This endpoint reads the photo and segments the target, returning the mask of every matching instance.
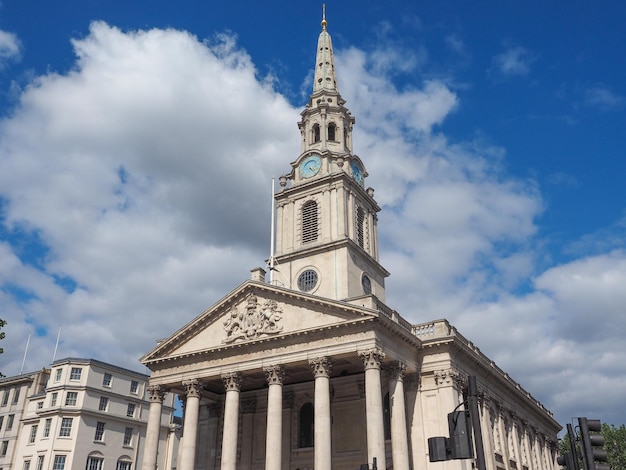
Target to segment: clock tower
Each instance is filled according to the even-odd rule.
[[[365,187],[367,172],[360,158],[353,153],[352,132],[355,121],[338,91],[331,38],[327,30],[327,23],[324,15],[317,47],[313,91],[298,123],[301,135],[301,154],[291,164],[291,171],[280,178],[280,190],[275,194],[276,210],[276,243],[272,279],[277,285],[337,300],[347,300],[366,295],[373,295],[385,302],[384,281],[389,274],[378,262],[377,214],[380,209],[373,197],[374,189]]]

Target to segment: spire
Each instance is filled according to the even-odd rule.
[[[313,91],[314,94],[320,91],[325,91],[338,92],[336,77],[334,67],[334,59],[331,39],[330,35],[327,31],[327,24],[325,12],[325,4],[323,4],[323,18],[321,23],[322,29],[318,40]]]

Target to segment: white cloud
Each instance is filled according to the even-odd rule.
[[[18,59],[21,53],[21,44],[19,40],[15,34],[2,30],[0,30],[0,67],[9,59]]]
[[[609,111],[621,107],[624,102],[624,98],[616,94],[605,86],[597,86],[586,90],[584,98],[587,105],[591,107],[599,109],[602,111]]]
[[[509,77],[512,76],[525,76],[529,74],[531,65],[536,59],[534,55],[526,48],[519,46],[515,47],[510,47],[502,53],[495,56],[492,61],[493,69],[501,75]]]
[[[40,249],[39,268],[24,263],[19,243],[0,243],[0,310],[9,322],[3,358],[5,374],[18,372],[28,331],[35,332],[26,368],[34,370],[51,359],[58,328],[63,325],[59,356],[91,356],[137,368],[137,358],[247,278],[251,267],[261,265],[269,249],[269,178],[287,172],[299,149],[298,112],[258,74],[250,58],[226,35],[206,45],[187,33],[171,30],[124,32],[103,23],[93,23],[89,36],[73,42],[77,57],[76,66],[66,75],[50,74],[37,78],[23,93],[14,112],[0,124],[0,220],[8,231],[32,242],[34,250]],[[382,54],[350,49],[337,52],[337,69],[342,93],[357,121],[354,143],[370,174],[366,183],[376,188],[376,200],[385,207],[380,216],[381,262],[393,273],[387,284],[387,302],[415,323],[447,316],[464,334],[563,418],[575,406],[594,405],[595,382],[576,383],[580,369],[599,383],[618,388],[626,376],[620,339],[625,335],[619,307],[624,304],[625,257],[622,251],[599,253],[535,275],[541,251],[534,246],[544,202],[534,181],[514,179],[503,170],[504,150],[483,141],[451,143],[437,129],[456,108],[460,99],[442,81],[432,80],[402,88],[394,84],[392,65]],[[617,394],[608,390],[602,412],[616,409]],[[594,372],[584,358],[595,357],[603,367]]]

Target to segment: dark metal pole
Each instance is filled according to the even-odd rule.
[[[478,404],[478,395],[476,381],[476,376],[468,376],[469,384],[468,403],[474,438],[476,454],[477,470],[486,470],[483,441]]]
[[[570,447],[570,453],[572,457],[573,465],[573,470],[580,470],[579,463],[578,451],[576,441],[576,436],[572,426],[569,422],[566,426],[567,427],[567,431]]]

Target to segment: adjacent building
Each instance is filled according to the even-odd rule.
[[[53,362],[50,369],[0,380],[0,444],[0,469],[35,470],[51,469],[56,470],[82,469],[91,470],[133,470],[141,467],[148,418],[147,375],[92,359],[67,358]],[[173,420],[172,396],[163,406],[159,415],[153,418],[157,424],[156,436],[161,452],[157,459],[160,469],[174,469],[177,435]]]
[[[184,401],[183,433],[177,470],[296,470],[354,470],[366,464],[369,468],[403,470],[468,470],[476,467],[471,459],[430,463],[427,438],[448,435],[447,415],[466,400],[469,376],[476,376],[487,466],[488,470],[554,470],[558,426],[550,412],[444,319],[412,324],[386,304],[385,281],[389,273],[380,263],[377,227],[379,207],[374,198],[374,190],[366,185],[368,174],[363,160],[353,153],[352,131],[355,121],[338,90],[331,39],[324,19],[316,50],[313,91],[300,120],[301,153],[285,160],[288,171],[280,180],[280,189],[275,195],[276,232],[275,255],[269,261],[270,270],[254,269],[250,278],[146,354],[141,360],[150,370],[150,410],[142,470],[153,470],[166,449],[160,436],[165,398],[177,393]]]

